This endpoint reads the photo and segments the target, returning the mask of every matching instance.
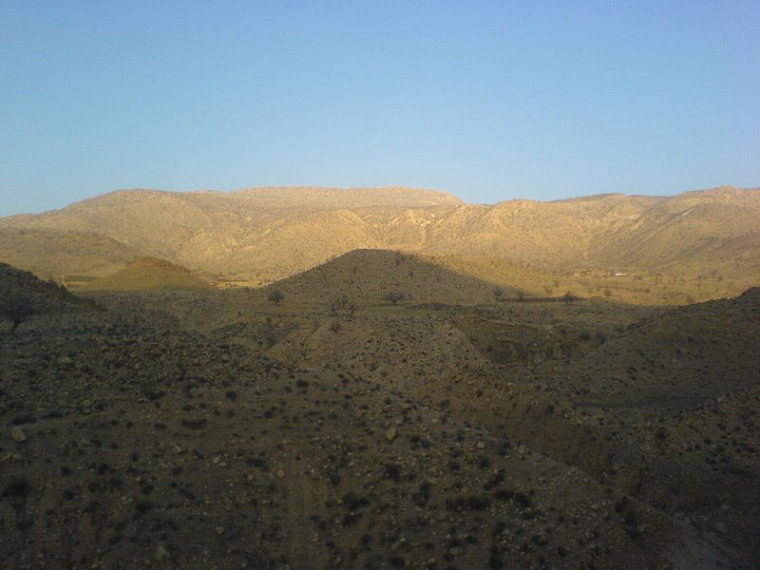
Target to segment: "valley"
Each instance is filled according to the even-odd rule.
[[[13,569],[386,569],[467,570],[472,568],[712,570],[757,568],[760,557],[756,537],[760,522],[760,271],[758,191],[724,188],[663,198],[608,195],[551,203],[512,201],[491,206],[469,205],[446,193],[400,189],[336,190],[311,188],[182,193],[134,191],[112,193],[53,212],[0,219],[0,486],[0,556]]]

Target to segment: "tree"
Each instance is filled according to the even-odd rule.
[[[339,293],[335,298],[329,305],[330,314],[335,316],[341,311],[347,311],[351,305],[347,295],[344,293]]]
[[[273,289],[269,294],[267,298],[269,302],[275,305],[279,305],[283,301],[285,297],[284,293],[279,289]]]
[[[504,295],[504,291],[501,287],[497,286],[492,290],[492,294],[494,299],[496,303],[500,303],[503,299]]]
[[[18,293],[14,293],[6,296],[0,303],[0,317],[12,323],[11,334],[14,334],[19,325],[36,312],[36,309],[30,296]]]

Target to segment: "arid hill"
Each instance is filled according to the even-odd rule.
[[[153,258],[139,258],[131,262],[123,269],[108,276],[83,283],[77,290],[82,291],[95,291],[99,290],[128,291],[171,289],[204,289],[212,287],[210,283],[188,269],[164,260]]]
[[[420,303],[438,303],[456,305],[469,305],[516,297],[517,290],[506,290],[495,284],[453,271],[414,255],[384,250],[355,250],[310,270],[267,286],[264,291],[278,290],[283,292],[289,302],[324,303],[343,295],[349,303],[371,304],[407,302]]]
[[[81,308],[84,304],[81,300],[73,296],[63,287],[53,282],[44,282],[40,280],[30,272],[23,271],[4,263],[0,263],[0,320],[9,322],[14,332],[19,324],[36,315],[64,312]]]
[[[67,283],[80,280],[106,276],[123,268],[126,263],[142,255],[139,249],[124,244],[100,233],[87,233],[64,230],[30,229],[22,227],[3,227],[0,222],[0,260],[16,267],[21,267],[43,279]]]
[[[358,247],[379,247],[382,242],[355,211],[368,208],[372,211],[389,208],[395,211],[444,206],[455,207],[462,202],[452,196],[439,192],[398,188],[351,190],[312,188],[260,188],[227,193],[215,192],[196,192],[178,193],[147,190],[119,191],[83,201],[63,209],[36,215],[15,216],[0,221],[1,226],[102,233],[147,255],[165,258],[232,279],[271,280],[295,273]]]
[[[355,249],[391,249],[449,259],[449,266],[472,271],[478,278],[510,286],[509,272],[522,282],[520,288],[546,289],[547,294],[561,294],[570,287],[583,296],[607,296],[632,302],[677,303],[734,295],[760,281],[760,191],[726,187],[665,197],[604,195],[552,202],[514,200],[493,205],[469,205],[446,193],[402,188],[349,190],[309,188],[264,188],[229,192],[193,192],[177,193],[142,190],[114,192],[55,211],[0,219],[0,232],[15,231],[13,245],[0,244],[0,256],[38,273],[61,274],[61,263],[51,246],[63,232],[75,232],[79,242],[89,236],[102,244],[83,247],[83,260],[71,255],[70,239],[61,241],[73,274],[105,275],[104,268],[123,260],[127,251],[163,258],[215,276],[220,281],[243,284],[268,283],[291,276]]]

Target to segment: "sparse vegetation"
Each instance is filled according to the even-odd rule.
[[[7,430],[2,444],[0,515],[6,509],[0,552],[7,567],[88,567],[279,568],[662,568],[678,565],[684,537],[733,556],[725,565],[746,570],[759,558],[752,523],[760,507],[754,488],[759,468],[757,414],[758,291],[727,301],[669,309],[600,301],[607,283],[619,300],[629,287],[653,284],[656,276],[603,274],[589,282],[589,298],[570,307],[567,296],[538,299],[533,283],[549,283],[558,296],[582,277],[534,271],[541,279],[522,281],[521,303],[504,303],[491,282],[474,279],[414,255],[362,250],[334,260],[280,285],[289,294],[287,310],[274,310],[268,297],[280,284],[237,290],[97,294],[101,312],[47,313],[24,322],[23,334],[0,335],[0,417]],[[500,271],[499,260],[487,259],[482,265]],[[389,292],[409,293],[395,301],[384,297]],[[708,289],[711,277],[704,274],[699,289]]]
[[[392,291],[387,293],[384,297],[385,300],[390,302],[394,305],[406,298],[406,294],[400,291]]]
[[[285,298],[285,294],[279,289],[274,289],[267,295],[267,300],[271,303],[275,305],[279,305]]]
[[[334,316],[338,315],[340,312],[344,312],[348,310],[351,304],[347,295],[343,293],[340,293],[330,302],[329,307],[330,314]]]
[[[18,326],[38,311],[31,296],[23,293],[9,293],[0,300],[0,317],[11,322],[11,334],[15,333]]]

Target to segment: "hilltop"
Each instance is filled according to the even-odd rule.
[[[123,269],[105,277],[85,282],[78,287],[78,291],[96,291],[101,290],[124,291],[131,291],[165,289],[203,289],[210,288],[211,284],[186,268],[168,261],[154,258],[139,258],[132,261]]]
[[[330,294],[333,298],[343,294],[351,303],[370,304],[406,302],[421,303],[438,303],[454,305],[468,305],[494,302],[495,289],[498,299],[515,298],[517,290],[504,289],[493,283],[486,282],[465,274],[457,273],[418,256],[385,250],[355,250],[322,265],[268,286],[264,291],[281,290],[290,302],[324,303]]]

